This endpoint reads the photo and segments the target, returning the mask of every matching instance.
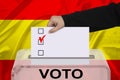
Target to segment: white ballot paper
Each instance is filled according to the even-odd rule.
[[[44,27],[46,28],[38,27],[32,27],[31,32],[31,58],[38,59],[44,59],[43,63],[45,60],[46,59],[80,59],[89,58],[89,27],[65,27],[54,33],[49,33],[49,30],[54,27]],[[64,60],[63,61],[64,63]]]

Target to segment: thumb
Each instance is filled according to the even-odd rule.
[[[57,25],[57,26],[53,28],[50,30],[49,29],[49,33],[53,33],[61,29],[63,27],[59,25]]]

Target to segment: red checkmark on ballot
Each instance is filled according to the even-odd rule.
[[[42,43],[46,35],[44,35],[40,37],[39,38],[40,43]]]

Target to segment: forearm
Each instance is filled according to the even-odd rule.
[[[120,4],[109,4],[111,5],[96,8],[84,11],[73,13],[74,14],[66,15],[62,16],[65,23],[65,26],[89,26],[90,28],[90,32],[97,31],[97,30],[101,30],[109,28],[120,25]]]

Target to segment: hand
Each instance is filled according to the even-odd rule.
[[[65,26],[63,18],[60,16],[52,16],[49,21],[48,23],[48,27],[55,27],[50,30],[49,29],[49,33],[53,33],[59,30]]]

